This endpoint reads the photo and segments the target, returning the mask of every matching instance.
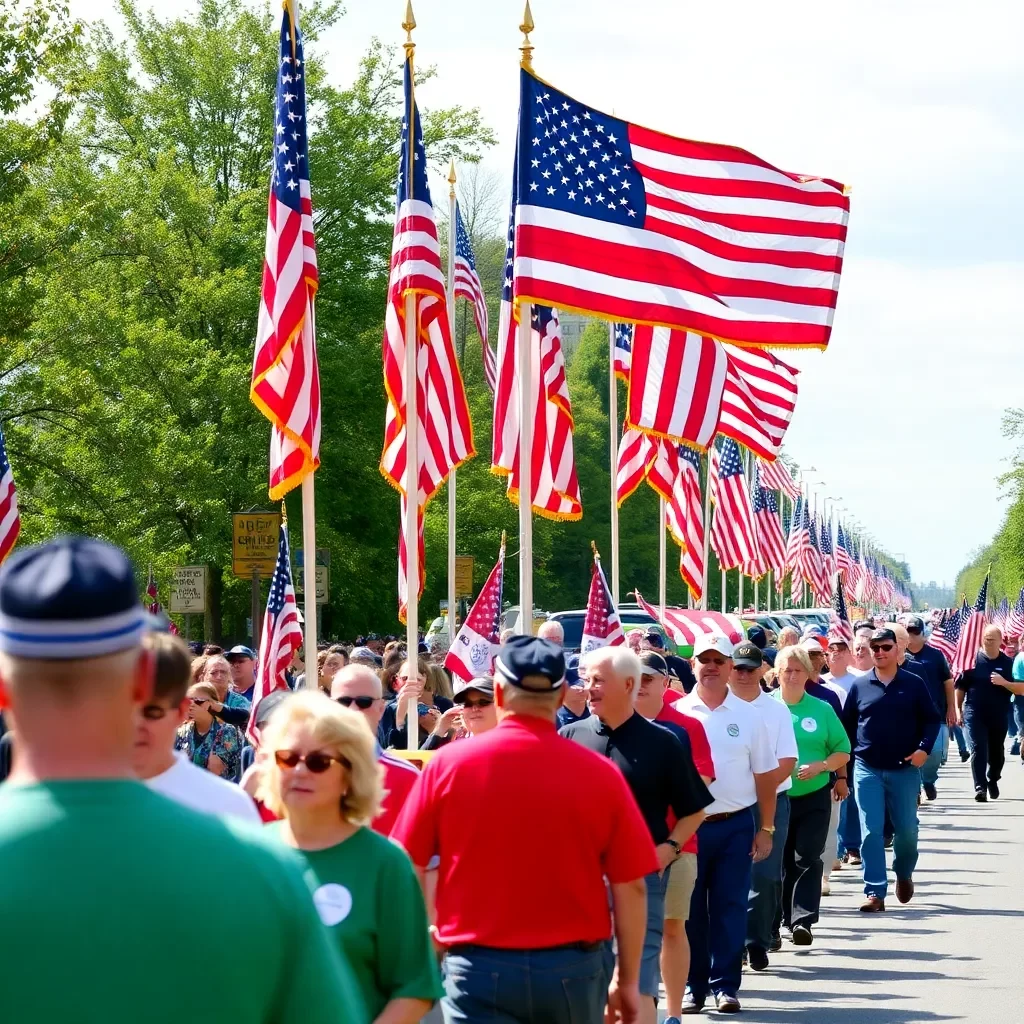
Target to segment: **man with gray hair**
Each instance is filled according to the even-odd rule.
[[[620,771],[606,759],[558,737],[554,720],[564,695],[564,655],[556,643],[519,634],[502,646],[494,662],[494,693],[499,725],[467,742],[453,743],[437,751],[418,779],[391,835],[407,850],[422,880],[431,858],[439,857],[435,941],[447,955],[447,978],[443,1009],[447,1020],[601,1020],[605,1003],[626,1022],[638,1020],[640,1002],[638,982],[645,918],[645,879],[659,863],[640,813]],[[604,952],[613,930],[605,879],[610,890],[618,959],[609,980]]]
[[[564,629],[560,621],[554,620],[546,620],[539,628],[537,634],[538,637],[549,641],[561,647],[564,647]]]

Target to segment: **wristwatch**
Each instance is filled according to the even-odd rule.
[[[774,836],[776,831],[775,827],[771,826],[760,826],[762,827],[758,830],[767,832],[770,836]]]
[[[681,845],[673,839],[669,838],[665,840],[666,844],[672,847],[677,857],[681,854],[682,850]]]

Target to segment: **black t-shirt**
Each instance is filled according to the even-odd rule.
[[[956,688],[966,691],[965,703],[973,707],[998,708],[1005,709],[1010,702],[1012,694],[1005,687],[994,685],[989,678],[994,672],[1009,681],[1013,680],[1012,668],[1013,662],[1009,656],[1002,652],[995,658],[989,658],[983,651],[979,651],[975,659],[974,667],[961,675],[956,682]]]
[[[947,662],[942,652],[926,643],[918,653],[907,652],[903,666],[923,679],[938,710],[944,717],[947,711],[947,700],[944,682],[952,676]]]
[[[670,807],[677,818],[689,816],[711,804],[713,799],[694,766],[688,739],[679,736],[635,713],[617,729],[610,729],[595,715],[562,728],[559,734],[613,760],[622,771],[648,827],[655,844],[663,843],[669,835],[667,816]]]

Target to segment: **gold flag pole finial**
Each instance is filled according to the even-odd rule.
[[[455,193],[456,175],[454,163],[454,159],[451,159],[450,163],[449,174],[447,179],[450,185],[450,190],[449,194],[450,198],[455,198]]]
[[[281,509],[282,525],[287,526],[288,519],[287,518],[287,510],[285,501],[282,498],[281,505]]]
[[[292,57],[294,62],[297,55],[297,37],[298,15],[298,5],[297,0],[283,0],[282,7],[287,11],[291,25],[291,41]]]
[[[501,536],[501,550],[503,554],[506,547],[506,531],[503,530]]]
[[[532,71],[532,53],[534,48],[530,40],[529,35],[535,27],[529,0],[526,0],[522,24],[518,27],[523,33],[523,39],[520,47],[521,55],[520,65],[525,70]]]
[[[412,37],[412,32],[416,27],[416,23],[412,7],[411,0],[407,0],[406,6],[405,17],[401,27],[407,32],[407,39],[403,45],[405,50],[407,59],[411,59],[415,46]]]
[[[592,540],[591,543],[591,547],[594,558],[600,558],[598,551],[596,547],[596,542]]]

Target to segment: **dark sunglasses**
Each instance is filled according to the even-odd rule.
[[[492,706],[494,702],[493,700],[485,700],[473,701],[468,700],[462,703],[464,708],[484,708]]]
[[[344,696],[336,698],[336,702],[345,707],[350,707],[354,704],[358,708],[362,710],[368,710],[379,698],[367,696]]]
[[[913,635],[919,635],[923,632],[921,629],[914,627],[907,627],[908,634]]]
[[[189,698],[190,702],[194,705],[201,706],[208,702],[208,698]]]
[[[142,706],[141,712],[144,719],[151,721],[157,721],[161,720],[172,711],[177,709],[169,709],[159,705],[153,704]]]
[[[870,645],[871,652],[887,652],[893,650],[895,646],[893,643],[884,643],[880,644],[874,644]]]
[[[343,758],[327,754],[314,752],[308,755],[302,755],[290,750],[279,750],[275,752],[275,761],[279,767],[287,769],[295,769],[299,763],[304,763],[311,773],[320,774],[325,772],[330,768],[332,763],[337,762],[347,768],[351,768],[350,762]]]

